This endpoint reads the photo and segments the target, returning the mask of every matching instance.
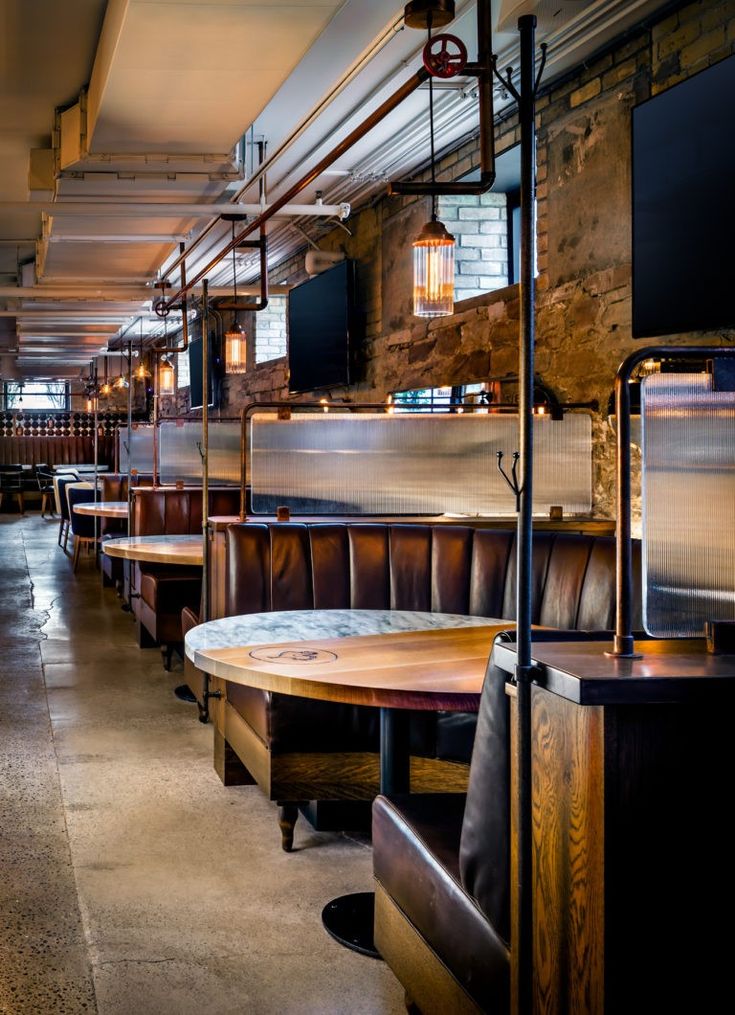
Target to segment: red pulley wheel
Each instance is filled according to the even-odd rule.
[[[461,74],[467,63],[468,56],[466,47],[460,38],[450,34],[438,34],[430,39],[425,46],[423,52],[423,65],[432,76],[447,79]]]

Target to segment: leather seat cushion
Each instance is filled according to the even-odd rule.
[[[379,747],[378,711],[374,709],[306,699],[282,694],[272,694],[234,683],[228,683],[227,696],[230,703],[274,753],[304,752],[308,753],[364,751],[378,752]]]
[[[462,794],[424,794],[392,798],[377,797],[373,805],[373,859],[375,876],[414,927],[479,1004],[486,998],[488,1010],[506,1011],[509,986],[509,951],[500,936],[461,885],[458,858],[465,799]]]
[[[175,613],[178,620],[183,607],[197,608],[201,594],[201,569],[172,566],[168,568],[162,567],[155,571],[140,571],[140,594],[144,602],[155,612]]]

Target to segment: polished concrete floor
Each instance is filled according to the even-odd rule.
[[[256,787],[223,788],[211,765],[211,729],[198,723],[194,709],[171,694],[182,673],[164,673],[158,651],[137,649],[132,622],[111,590],[103,590],[91,560],[82,556],[77,576],[56,544],[57,522],[0,514],[0,1014],[45,1015],[92,1012],[109,1015],[231,1015],[238,1013],[398,1013],[404,1011],[401,988],[383,964],[340,948],[323,930],[318,914],[332,896],[371,887],[371,851],[366,843],[345,835],[319,834],[300,822],[293,855],[281,852],[275,810]]]

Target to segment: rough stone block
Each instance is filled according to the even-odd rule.
[[[700,36],[690,45],[682,49],[680,55],[680,63],[682,68],[687,69],[692,68],[697,62],[706,58],[715,50],[724,45],[725,41],[725,28],[722,24],[716,29]]]
[[[692,20],[659,38],[656,47],[655,52],[658,59],[662,60],[671,54],[681,50],[692,42],[699,36],[701,31],[699,20]]]
[[[570,105],[573,109],[600,94],[602,87],[600,77],[594,79],[575,91],[570,96]]]

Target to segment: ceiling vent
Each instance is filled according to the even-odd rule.
[[[345,254],[340,252],[332,252],[317,250],[311,250],[306,254],[305,261],[305,271],[310,277],[314,277],[331,267],[345,259]]]
[[[537,30],[544,35],[557,30],[563,25],[592,5],[596,0],[502,0],[498,22],[498,32],[505,32],[516,30],[518,19],[522,16],[532,14],[537,17]]]

